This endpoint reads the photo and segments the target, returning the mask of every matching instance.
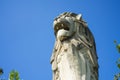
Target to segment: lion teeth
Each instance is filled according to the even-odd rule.
[[[59,27],[57,27],[57,30],[59,30]]]
[[[64,27],[64,24],[61,24],[61,27]]]
[[[57,23],[57,21],[53,21],[55,22],[54,29],[56,34],[58,31],[64,29],[62,30],[67,30],[68,32],[69,28],[65,23]]]

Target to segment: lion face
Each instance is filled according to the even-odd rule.
[[[54,31],[57,39],[61,40],[65,40],[71,37],[75,32],[76,26],[75,28],[74,21],[75,18],[71,17],[62,16],[58,18],[54,21]]]

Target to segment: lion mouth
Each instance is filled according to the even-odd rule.
[[[69,31],[69,28],[67,24],[61,22],[56,24],[55,23],[54,30],[56,35],[58,31],[63,29],[64,30]]]

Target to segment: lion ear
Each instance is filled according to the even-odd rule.
[[[77,20],[81,20],[82,18],[82,14],[78,14],[76,17]]]

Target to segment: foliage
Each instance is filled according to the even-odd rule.
[[[117,41],[114,41],[114,42],[116,46],[116,48],[119,54],[120,54],[120,44],[117,43]],[[119,80],[120,78],[120,72],[118,73],[114,76],[114,80]],[[116,62],[116,64],[119,70],[120,70],[120,57]]]
[[[4,74],[3,73],[3,69],[1,67],[0,69],[0,75]]]
[[[13,70],[9,73],[9,77],[8,80],[20,80],[19,73],[18,71],[14,70]],[[4,69],[0,68],[0,76],[3,75],[3,70]],[[5,80],[7,79],[0,78],[0,80]]]
[[[16,70],[12,70],[9,75],[9,80],[20,80],[19,74]]]
[[[118,44],[116,40],[114,42],[116,46],[118,53],[120,53],[120,44]]]

